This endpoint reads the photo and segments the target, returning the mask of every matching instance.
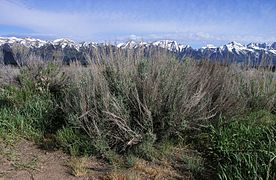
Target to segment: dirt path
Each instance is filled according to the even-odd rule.
[[[99,162],[97,160],[92,163],[92,159],[88,162],[90,169],[94,169],[98,170],[93,172],[91,171],[81,177],[77,177],[72,174],[72,170],[68,164],[70,161],[70,157],[62,152],[60,151],[47,151],[40,148],[33,143],[22,139],[16,145],[10,146],[0,142],[0,180],[12,179],[15,180],[42,180],[46,179],[56,180],[87,179],[100,179],[108,170],[104,169],[106,165]]]
[[[140,180],[149,179],[159,180],[168,179],[194,179],[190,172],[180,171],[177,172],[171,165],[166,163],[162,164],[158,164],[145,161],[141,159],[137,160],[131,168],[127,169],[113,168],[105,162],[94,157],[73,158],[59,150],[52,151],[44,150],[32,142],[22,139],[16,142],[19,143],[8,143],[14,145],[7,145],[7,143],[3,143],[0,138],[0,180],[73,180],[77,179],[84,180],[94,180],[98,179],[109,180],[119,180],[136,179]]]

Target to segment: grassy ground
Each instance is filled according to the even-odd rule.
[[[276,103],[276,84],[275,73],[265,69],[244,69],[235,65],[228,65],[206,61],[197,62],[192,60],[187,60],[181,63],[171,57],[165,55],[146,59],[132,57],[126,58],[118,57],[106,62],[84,66],[76,64],[69,66],[63,66],[56,63],[30,62],[25,66],[18,68],[2,67],[0,75],[0,136],[4,143],[11,145],[17,142],[20,137],[33,142],[47,150],[60,149],[72,156],[72,160],[68,164],[73,175],[82,176],[87,173],[86,162],[85,158],[94,157],[103,160],[111,166],[113,170],[105,176],[110,179],[169,179],[229,179],[276,179],[276,150],[275,133],[276,117],[275,113]]]

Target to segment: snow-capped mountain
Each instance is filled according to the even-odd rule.
[[[127,48],[130,49],[144,47],[148,47],[152,46],[162,48],[170,50],[168,51],[176,52],[180,52],[187,48],[191,46],[179,44],[175,41],[169,40],[164,40],[156,41],[151,43],[141,42],[136,42],[132,40],[130,41],[123,43],[116,44],[118,48],[127,49]]]
[[[4,37],[0,37],[0,46],[4,44],[15,44],[15,43],[23,45],[27,47],[36,47],[38,48],[45,45],[46,43],[47,45],[47,41],[42,40],[38,39],[30,38],[22,38],[10,37],[6,38]]]
[[[241,53],[246,53],[244,52],[248,51],[247,47],[246,47],[241,44],[234,41],[232,42],[231,42],[225,45],[220,47],[223,51],[225,51],[234,52],[238,54]]]
[[[159,48],[166,50],[175,54],[180,58],[184,58],[189,57],[197,59],[208,59],[223,60],[241,62],[251,60],[257,62],[261,61],[264,57],[272,60],[273,64],[276,64],[276,42],[271,44],[263,43],[251,43],[247,45],[244,45],[234,41],[227,44],[219,47],[209,44],[199,49],[195,49],[188,45],[184,45],[172,40],[163,40],[147,43],[149,42],[137,42],[132,40],[127,42],[116,44],[109,44],[90,42],[84,42],[78,43],[66,38],[62,39],[57,39],[53,41],[47,41],[38,39],[30,38],[2,37],[0,37],[0,47],[3,52],[5,61],[11,61],[7,59],[12,58],[12,48],[15,44],[24,46],[30,48],[30,51],[42,56],[45,59],[50,59],[56,50],[62,51],[64,60],[69,61],[73,59],[76,60],[85,61],[85,54],[89,53],[93,53],[95,48],[112,47],[113,51],[117,49],[125,50],[142,48],[150,50],[150,49]]]
[[[61,38],[63,39],[57,39],[53,41],[52,42],[53,45],[61,46],[63,48],[67,47],[67,46],[72,48],[76,47],[74,48],[78,48],[79,46],[80,45],[76,43],[72,40],[65,38]],[[49,43],[51,43],[50,41]]]
[[[164,48],[174,52],[180,52],[184,50],[184,49],[190,47],[187,45],[178,44],[176,41],[166,40],[162,40],[160,41],[156,41],[152,43],[152,45]]]

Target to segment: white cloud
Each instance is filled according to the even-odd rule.
[[[170,32],[175,30],[179,26],[175,23],[171,22],[160,22],[140,21],[136,21],[135,16],[128,14],[123,14],[119,12],[110,12],[98,11],[90,12],[86,11],[82,12],[54,12],[42,10],[34,9],[30,8],[23,4],[17,1],[4,1],[6,0],[0,2],[0,24],[17,26],[27,28],[37,33],[48,34],[55,34],[58,36],[69,36],[79,38],[84,38],[88,37],[95,36],[100,33],[125,32]]]
[[[1,0],[0,5],[0,25],[9,25],[26,28],[31,30],[33,35],[43,34],[44,37],[48,35],[50,37],[68,37],[77,40],[104,40],[122,40],[133,39],[137,40],[142,39],[146,40],[171,39],[180,40],[184,42],[199,41],[205,42],[214,41],[234,41],[246,42],[250,41],[259,42],[271,42],[276,41],[276,37],[271,35],[256,35],[246,34],[246,32],[238,28],[239,24],[228,20],[227,21],[213,22],[209,20],[204,23],[203,20],[198,22],[184,18],[183,21],[175,20],[163,20],[165,19],[156,20],[144,18],[145,19],[138,18],[137,15],[130,12],[119,12],[115,10],[110,11],[93,9],[94,10],[76,11],[72,12],[64,11],[51,11],[32,8],[24,4],[20,1],[13,1]],[[228,27],[230,22],[231,28],[230,30]]]
[[[222,45],[229,42],[234,41],[235,41],[246,44],[252,42],[265,42],[269,43],[276,42],[276,37],[274,36],[269,36],[255,35],[257,36],[249,35],[235,35],[217,34],[213,34],[202,32],[195,33],[191,32],[179,32],[177,33],[163,33],[157,34],[135,35],[131,35],[119,36],[115,39],[119,41],[124,41],[132,39],[133,40],[142,41],[151,41],[167,39],[174,40],[187,44],[195,42],[199,42],[200,44],[204,44],[213,43],[217,45]]]

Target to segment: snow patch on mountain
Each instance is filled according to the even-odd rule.
[[[243,45],[234,41],[232,42],[231,42],[221,47],[222,50],[226,50],[230,52],[234,52],[234,51],[239,54],[240,53],[248,49]]]
[[[152,45],[157,46],[163,48],[165,48],[171,51],[177,52],[178,50],[178,52],[183,50],[183,49],[187,46],[179,44],[175,41],[169,40],[159,40],[161,41],[156,41],[152,43]]]

